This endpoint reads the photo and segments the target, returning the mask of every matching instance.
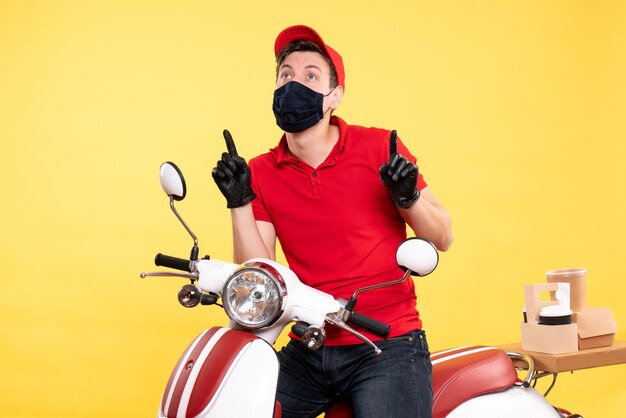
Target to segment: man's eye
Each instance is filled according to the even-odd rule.
[[[317,80],[317,76],[314,74],[309,74],[308,76],[307,74],[307,79],[310,80]]]
[[[285,79],[286,79],[290,78],[290,74],[286,73],[284,73],[280,75],[280,78]]]

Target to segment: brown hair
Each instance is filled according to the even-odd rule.
[[[310,41],[302,40],[295,40],[281,49],[276,58],[276,77],[278,77],[280,67],[288,55],[294,52],[316,52],[320,54],[328,64],[330,68],[330,87],[334,89],[338,84],[338,80],[336,70],[331,60],[322,50],[318,45]]]

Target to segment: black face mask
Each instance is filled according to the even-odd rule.
[[[273,111],[276,118],[276,122],[279,127],[286,132],[293,133],[299,133],[315,125],[324,117],[323,102],[323,98],[327,96],[321,94],[295,81],[292,81],[275,90],[273,102]]]

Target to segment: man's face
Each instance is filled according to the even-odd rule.
[[[276,89],[291,81],[296,81],[323,95],[327,95],[332,89],[330,86],[331,72],[330,66],[322,56],[322,55],[316,52],[302,51],[297,51],[288,55],[279,67]]]

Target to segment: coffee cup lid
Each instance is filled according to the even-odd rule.
[[[561,269],[557,269],[546,271],[546,276],[550,278],[560,278],[573,277],[584,276],[586,273],[586,269],[582,268],[565,268]]]
[[[547,317],[557,317],[564,316],[572,314],[572,310],[561,305],[551,305],[542,308],[540,312],[540,316]]]

